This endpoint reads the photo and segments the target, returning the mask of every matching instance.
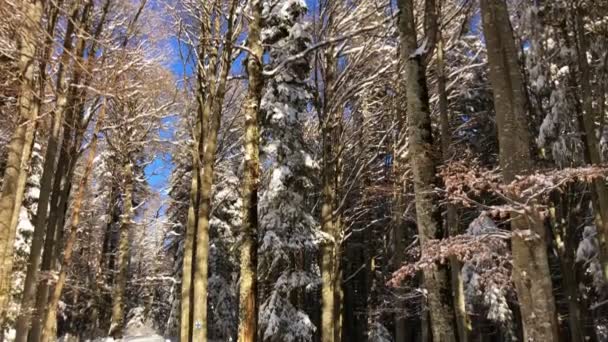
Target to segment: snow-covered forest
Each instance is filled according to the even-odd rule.
[[[0,342],[133,341],[258,342],[567,342],[608,342],[608,2],[604,0],[0,0]]]

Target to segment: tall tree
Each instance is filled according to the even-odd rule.
[[[481,5],[484,34],[487,45],[489,68],[489,76],[493,91],[498,130],[500,164],[504,181],[509,184],[519,175],[529,174],[534,166],[530,151],[530,139],[528,129],[528,119],[527,100],[516,47],[506,2],[502,0],[482,0]],[[547,253],[545,225],[533,203],[531,208],[525,208],[525,214],[512,213],[512,231],[513,279],[517,291],[524,332],[524,339],[534,341],[559,340],[556,312]]]
[[[204,13],[213,13],[200,19],[202,23],[198,41],[202,45],[199,49],[197,64],[198,91],[197,98],[199,102],[199,121],[196,125],[197,130],[200,126],[200,142],[196,147],[198,151],[200,169],[199,200],[197,211],[197,226],[195,239],[193,279],[193,301],[191,326],[193,331],[191,340],[202,341],[207,341],[208,319],[207,309],[208,303],[208,270],[209,248],[209,226],[211,210],[212,187],[214,178],[215,161],[218,143],[218,135],[231,65],[234,59],[233,52],[233,44],[239,32],[239,22],[240,18],[237,14],[238,1],[232,0],[226,2],[220,1],[202,4]]]
[[[57,329],[57,309],[66,280],[68,269],[71,266],[75,243],[76,243],[78,228],[84,197],[88,187],[97,149],[99,134],[105,118],[107,101],[102,104],[100,115],[99,114],[89,150],[84,172],[79,183],[78,192],[74,200],[70,225],[69,234],[66,241],[59,274],[58,278],[50,298],[48,306],[45,315],[41,339],[42,342],[47,342],[51,341],[56,337]]]
[[[194,240],[196,236],[197,221],[198,217],[196,211],[199,205],[199,189],[200,177],[199,172],[200,168],[198,151],[199,149],[201,124],[199,120],[195,119],[196,123],[193,133],[193,137],[191,154],[192,164],[189,203],[186,225],[182,266],[182,279],[180,303],[180,341],[189,341],[192,335],[191,317],[192,301],[192,280],[193,262]]]
[[[428,241],[434,239],[441,239],[443,235],[442,225],[437,212],[438,199],[435,193],[436,177],[436,162],[433,149],[433,142],[426,75],[424,62],[427,52],[426,40],[422,46],[418,46],[414,13],[414,3],[410,0],[400,0],[398,3],[400,11],[399,24],[401,46],[400,53],[405,65],[405,91],[407,104],[408,140],[415,195],[416,209],[416,218],[420,240],[420,244],[423,251]],[[451,292],[447,267],[437,264],[427,270],[423,270],[423,283],[428,292],[427,298],[431,323],[431,329],[434,341],[456,341],[456,334],[457,330],[454,324],[454,316],[451,298],[443,294]]]
[[[21,311],[16,328],[16,341],[24,342],[27,338],[31,319],[31,314],[35,304],[37,280],[45,234],[46,223],[53,182],[53,178],[56,173],[57,154],[63,144],[61,132],[64,125],[65,112],[75,103],[68,103],[68,100],[75,101],[73,97],[69,98],[69,63],[75,53],[78,57],[84,52],[85,42],[84,37],[80,38],[75,45],[72,39],[72,35],[75,31],[79,31],[81,35],[85,34],[85,26],[93,4],[89,2],[81,9],[81,3],[77,1],[72,4],[70,11],[70,16],[64,37],[63,50],[57,75],[57,87],[58,93],[53,116],[51,131],[48,138],[45,160],[44,169],[41,179],[41,185],[39,203],[37,209],[35,227],[31,246],[27,273],[22,296]],[[74,52],[74,44],[78,51]]]
[[[19,76],[20,88],[18,104],[19,118],[18,125],[9,143],[8,154],[0,196],[0,253],[0,326],[4,325],[5,312],[10,288],[10,274],[12,270],[13,246],[18,213],[21,206],[27,173],[26,169],[29,161],[36,128],[36,122],[40,109],[41,102],[36,99],[38,89],[35,78],[37,45],[39,41],[39,32],[45,1],[29,1],[23,0],[20,7],[24,16],[24,24],[20,27],[19,36]]]
[[[258,125],[263,84],[262,65],[263,50],[261,33],[262,29],[262,11],[264,7],[261,0],[252,2],[252,11],[247,40],[248,54],[246,68],[248,76],[248,92],[245,101],[245,132],[244,143],[245,147],[243,184],[241,192],[242,198],[242,224],[241,233],[242,241],[240,262],[241,264],[239,298],[239,319],[238,342],[252,342],[257,340],[258,309],[257,286],[258,248],[257,244],[258,236],[258,194],[260,167],[259,158],[259,129]]]
[[[584,22],[584,11],[581,4],[577,4],[571,12],[573,17],[576,46],[576,52],[579,75],[578,80],[580,87],[582,103],[582,110],[578,111],[577,116],[582,135],[585,148],[585,162],[595,165],[601,164],[603,160],[600,151],[600,146],[597,131],[596,122],[603,121],[604,113],[598,113],[594,106],[594,102],[592,90],[590,69],[588,59],[588,40],[586,33]],[[605,281],[608,281],[608,187],[604,179],[596,179],[593,183],[595,190],[593,198],[596,225],[598,233],[598,238],[600,247],[599,252],[599,257]]]
[[[449,115],[446,69],[444,32],[440,28],[437,33],[437,50],[436,59],[437,89],[440,125],[441,147],[442,160],[445,164],[451,160],[451,153],[450,149],[452,133],[450,129],[450,113]],[[472,328],[471,323],[466,310],[466,298],[464,292],[464,286],[462,276],[462,263],[455,256],[451,256],[449,261],[450,271],[450,277],[454,309],[458,331],[459,340],[463,342],[469,341]],[[446,228],[448,236],[455,236],[459,234],[459,228],[458,209],[454,204],[448,203],[446,207],[444,224]],[[426,15],[431,18],[427,25],[437,26],[441,21],[437,18],[441,18],[441,5],[437,9],[439,13],[434,15]],[[429,1],[433,6],[435,1]]]
[[[89,29],[86,18],[95,7],[89,2],[86,7],[87,11],[83,12],[79,24],[79,31],[84,35],[77,40],[76,49],[76,59],[73,75],[66,99],[63,129],[60,152],[53,178],[53,185],[49,204],[48,215],[40,272],[48,272],[56,267],[56,255],[60,249],[58,245],[65,220],[67,204],[70,194],[72,182],[81,142],[91,116],[87,118],[84,113],[87,94],[86,87],[91,84],[93,78],[90,71],[93,66],[91,55],[95,55],[98,49],[100,37],[105,26],[105,21],[112,1],[106,0],[103,7],[92,37],[93,42],[87,51],[88,38],[84,37]],[[44,279],[38,283],[36,294],[36,307],[33,313],[32,324],[29,334],[28,339],[32,341],[38,341],[42,332],[42,321],[48,300],[50,286],[48,280]],[[75,86],[82,85],[82,89]],[[56,13],[60,8],[55,8]]]
[[[265,1],[263,15],[262,40],[269,58],[265,69],[267,76],[260,108],[261,136],[261,161],[265,175],[261,181],[259,199],[259,262],[258,273],[263,276],[259,284],[260,316],[259,329],[262,341],[281,339],[310,341],[313,337],[315,328],[304,299],[307,285],[318,283],[318,275],[314,269],[315,264],[317,224],[307,200],[307,195],[313,184],[316,165],[304,139],[304,124],[309,118],[306,107],[310,97],[308,81],[310,70],[310,56],[286,63],[289,59],[310,47],[310,26],[305,23],[304,18],[307,8],[304,1]]]

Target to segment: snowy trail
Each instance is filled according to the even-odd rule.
[[[169,340],[157,335],[150,335],[148,336],[140,336],[126,337],[121,341],[126,342],[160,342],[171,341]]]

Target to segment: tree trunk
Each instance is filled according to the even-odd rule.
[[[335,239],[335,226],[333,218],[333,214],[334,192],[332,167],[329,155],[331,154],[331,144],[329,141],[329,134],[324,133],[324,140],[323,193],[323,203],[321,211],[321,217],[322,231],[327,234],[325,238],[329,241],[324,241],[322,247],[322,260],[321,264],[322,282],[322,288],[321,292],[322,298],[322,325],[321,336],[323,342],[335,342],[335,331],[337,328],[338,319],[336,308],[338,305],[336,295],[336,282],[338,277],[336,273],[337,243]]]
[[[105,98],[94,130],[84,173],[80,181],[77,194],[74,200],[69,235],[65,245],[63,258],[60,272],[49,302],[45,316],[41,338],[41,342],[50,342],[55,338],[56,332],[56,315],[59,302],[67,277],[67,271],[71,264],[74,247],[77,239],[78,228],[82,206],[92,170],[98,143],[98,137],[105,118],[107,101]]]
[[[400,269],[403,265],[406,255],[406,250],[408,243],[408,226],[403,219],[405,206],[404,199],[404,194],[406,187],[406,178],[403,171],[407,161],[403,153],[399,153],[401,147],[399,143],[402,140],[403,128],[405,124],[399,110],[395,110],[393,120],[397,123],[396,132],[394,136],[392,173],[393,177],[392,234],[392,248],[391,263],[394,271]],[[412,325],[411,320],[405,314],[407,309],[405,301],[404,291],[398,290],[395,303],[396,311],[394,315],[394,330],[395,342],[408,342],[413,339]],[[400,89],[398,93],[403,94],[402,88],[399,84]],[[399,103],[406,96],[400,96]]]
[[[515,44],[506,4],[503,0],[481,0],[483,28],[487,46],[489,66],[489,77],[493,91],[499,139],[499,156],[504,182],[509,183],[515,179],[516,175],[524,175],[532,171],[533,164],[530,154],[530,140],[527,123],[526,95],[518,59],[518,51]],[[558,327],[545,239],[546,235],[543,220],[532,204],[527,207],[524,216],[513,212],[511,225],[512,229],[513,280],[515,284],[519,302],[525,341],[559,341]],[[516,193],[513,199],[518,200]]]
[[[321,336],[323,342],[338,342],[341,336],[341,320],[342,296],[340,264],[341,252],[341,224],[340,215],[336,212],[337,197],[336,193],[339,179],[339,163],[338,148],[336,138],[340,136],[339,130],[341,118],[340,113],[330,107],[334,94],[333,89],[336,79],[337,63],[334,57],[335,49],[329,49],[324,55],[326,67],[324,81],[326,85],[323,96],[324,100],[322,111],[322,125],[321,129],[323,150],[322,181],[323,202],[321,209],[321,229],[325,236],[321,249],[322,300],[321,325]]]
[[[67,153],[61,153],[58,161],[57,172],[54,178],[52,194],[50,202],[49,217],[47,225],[41,264],[40,269],[42,278],[38,285],[36,293],[36,304],[32,319],[32,325],[28,337],[28,341],[35,342],[40,341],[41,327],[41,320],[44,314],[44,310],[47,304],[49,291],[48,281],[47,277],[49,277],[54,256],[53,252],[55,248],[55,242],[57,226],[57,219],[60,199],[62,190],[61,187],[61,180],[64,178],[67,171],[66,167],[67,159]],[[64,141],[69,139],[68,135],[64,134]]]
[[[408,124],[409,150],[414,184],[417,222],[422,252],[428,240],[442,238],[442,229],[437,210],[438,200],[435,192],[436,176],[436,162],[433,157],[433,142],[424,61],[425,55],[417,55],[417,43],[413,0],[399,0],[398,4],[401,12],[399,25],[401,36],[401,55],[405,60],[405,69]],[[428,292],[427,299],[429,308],[431,329],[434,341],[443,342],[449,342],[456,341],[456,328],[454,324],[453,308],[450,299],[450,287],[448,271],[446,267],[439,265],[435,265],[423,272],[423,283]]]
[[[40,102],[36,100],[35,59],[38,31],[43,11],[43,1],[23,1],[24,18],[23,25],[19,38],[19,69],[20,93],[18,102],[19,120],[18,125],[9,143],[7,160],[0,197],[0,326],[4,326],[4,321],[9,297],[13,255],[13,247],[18,219],[18,215],[23,197],[27,172],[26,168],[29,162],[36,129],[36,121],[40,107]]]
[[[68,200],[71,187],[71,183],[77,158],[78,147],[75,141],[74,132],[72,128],[77,126],[78,122],[77,109],[71,109],[68,120],[69,124],[64,127],[63,138],[63,149],[59,155],[59,159],[57,163],[57,168],[53,183],[52,195],[50,205],[40,271],[44,273],[46,277],[50,276],[49,272],[56,268],[56,261],[55,263],[59,235],[63,228]],[[49,279],[43,279],[39,282],[36,294],[36,306],[32,320],[32,326],[30,330],[28,341],[35,342],[39,342],[42,331],[42,320],[48,303],[49,289]]]
[[[590,79],[591,76],[587,59],[587,44],[585,33],[582,9],[576,8],[574,15],[575,29],[577,45],[576,46],[580,76],[579,81],[583,106],[582,105],[583,113],[578,113],[578,118],[584,131],[583,132],[586,156],[586,161],[594,165],[600,165],[602,161],[596,127],[596,122],[598,116],[593,109],[593,97]],[[599,249],[599,257],[605,281],[608,281],[608,189],[604,178],[598,178],[593,181],[596,195],[593,195],[595,218],[598,233]]]
[[[255,1],[252,7],[252,19],[249,24],[249,33],[247,41],[249,50],[247,62],[248,84],[248,93],[245,102],[245,162],[242,189],[242,228],[241,235],[242,239],[240,261],[239,317],[238,342],[256,342],[258,313],[257,288],[258,193],[260,168],[259,157],[259,130],[258,126],[262,89],[264,82],[262,71],[262,60],[264,52],[261,39],[262,11],[262,1]]]
[[[118,252],[118,270],[112,293],[112,314],[109,335],[116,339],[123,336],[125,313],[125,295],[127,282],[130,250],[130,241],[129,237],[133,213],[133,166],[130,160],[127,160],[123,168],[124,184],[124,196],[122,200],[123,206],[119,235]]]
[[[68,153],[67,169],[61,178],[56,181],[63,184],[59,194],[57,205],[51,213],[48,225],[47,237],[51,239],[50,241],[45,240],[45,249],[42,258],[42,270],[50,272],[57,269],[60,260],[63,236],[63,230],[65,223],[69,199],[72,188],[72,181],[78,158],[78,145],[72,141],[70,150]],[[37,293],[36,306],[36,314],[40,316],[32,322],[32,327],[27,341],[33,342],[37,342],[41,340],[42,330],[46,313],[46,309],[50,301],[49,296],[51,288],[51,278],[41,282]],[[49,235],[51,231],[55,232],[53,236]],[[54,315],[51,319],[55,319]],[[61,154],[66,156],[66,153]]]
[[[211,203],[215,161],[223,104],[232,55],[233,24],[236,8],[236,0],[230,2],[230,13],[227,19],[226,33],[224,37],[226,42],[222,49],[221,66],[221,72],[217,80],[213,80],[209,89],[215,89],[214,94],[206,99],[200,120],[201,134],[204,144],[201,143],[199,152],[202,156],[200,173],[201,179],[196,240],[195,261],[193,273],[194,297],[192,319],[193,332],[192,341],[207,342],[207,306],[209,239],[209,223],[211,211]],[[209,77],[215,77],[215,74],[210,74]],[[209,125],[207,129],[205,124]]]
[[[393,214],[392,241],[393,247],[392,264],[394,270],[398,270],[403,265],[405,258],[405,250],[407,246],[405,242],[406,234],[406,229],[402,219],[403,199],[402,190],[405,188],[401,182],[397,181],[394,183],[395,188]],[[396,312],[394,316],[394,330],[395,342],[407,342],[411,334],[408,333],[408,322],[405,316],[406,308],[404,301],[400,297],[403,291],[398,291],[396,301]],[[395,158],[394,167],[396,171],[400,161]],[[398,181],[401,179],[400,175],[395,175]],[[399,149],[395,148],[394,153]]]
[[[38,273],[45,234],[46,223],[48,212],[56,165],[57,153],[61,148],[62,144],[61,134],[64,114],[69,105],[74,105],[68,103],[69,83],[66,69],[73,53],[71,36],[75,29],[75,23],[78,22],[79,5],[77,1],[72,6],[71,16],[66,29],[62,55],[57,76],[57,88],[59,92],[52,122],[52,128],[48,140],[43,170],[40,183],[40,194],[37,208],[34,232],[32,239],[26,275],[21,302],[20,313],[16,325],[16,342],[26,342],[31,320],[32,309],[34,309],[36,293],[35,293],[38,277]]]
[[[581,227],[585,224],[584,215],[581,209],[588,207],[589,202],[587,198],[579,195],[585,191],[577,185],[569,185],[563,193],[552,196],[552,205],[549,210],[552,224],[554,228],[554,249],[558,252],[562,277],[562,284],[568,307],[568,325],[570,332],[570,342],[598,341],[585,298],[586,297],[579,288],[579,284],[584,283],[584,278],[579,275],[585,273],[584,263],[576,263],[576,256],[577,246],[581,238]]]
[[[437,48],[437,69],[438,81],[437,85],[438,89],[442,153],[444,163],[449,163],[450,157],[451,136],[449,111],[448,106],[448,96],[446,88],[444,49],[442,32],[439,32]],[[454,255],[449,257],[452,294],[455,315],[459,341],[463,342],[471,340],[472,326],[466,311],[466,306],[463,281],[461,272],[462,264]],[[451,203],[447,203],[445,225],[447,229],[448,236],[452,237],[459,235],[458,222],[459,224],[457,207]]]
[[[191,318],[191,312],[193,304],[191,299],[192,293],[192,284],[194,241],[196,235],[197,221],[197,211],[199,204],[199,186],[200,178],[199,173],[200,167],[199,163],[198,148],[200,137],[196,132],[200,132],[200,125],[196,128],[193,150],[192,163],[192,175],[190,197],[190,202],[187,221],[182,272],[181,302],[180,327],[180,341],[190,341],[192,334],[192,328],[190,324]]]

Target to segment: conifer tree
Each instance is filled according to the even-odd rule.
[[[260,272],[264,277],[261,302],[260,329],[263,341],[274,341],[278,338],[287,341],[310,341],[316,328],[310,317],[303,299],[306,292],[310,292],[320,279],[315,266],[314,256],[317,251],[318,225],[312,213],[307,196],[318,168],[304,139],[304,123],[308,119],[307,104],[311,98],[307,82],[311,70],[309,57],[281,65],[286,59],[307,49],[310,45],[309,27],[303,19],[308,7],[303,1],[265,1],[262,37],[270,58],[266,70],[278,68],[276,73],[267,78],[261,104],[262,138],[261,154],[266,175],[261,189],[259,206],[260,258]]]

